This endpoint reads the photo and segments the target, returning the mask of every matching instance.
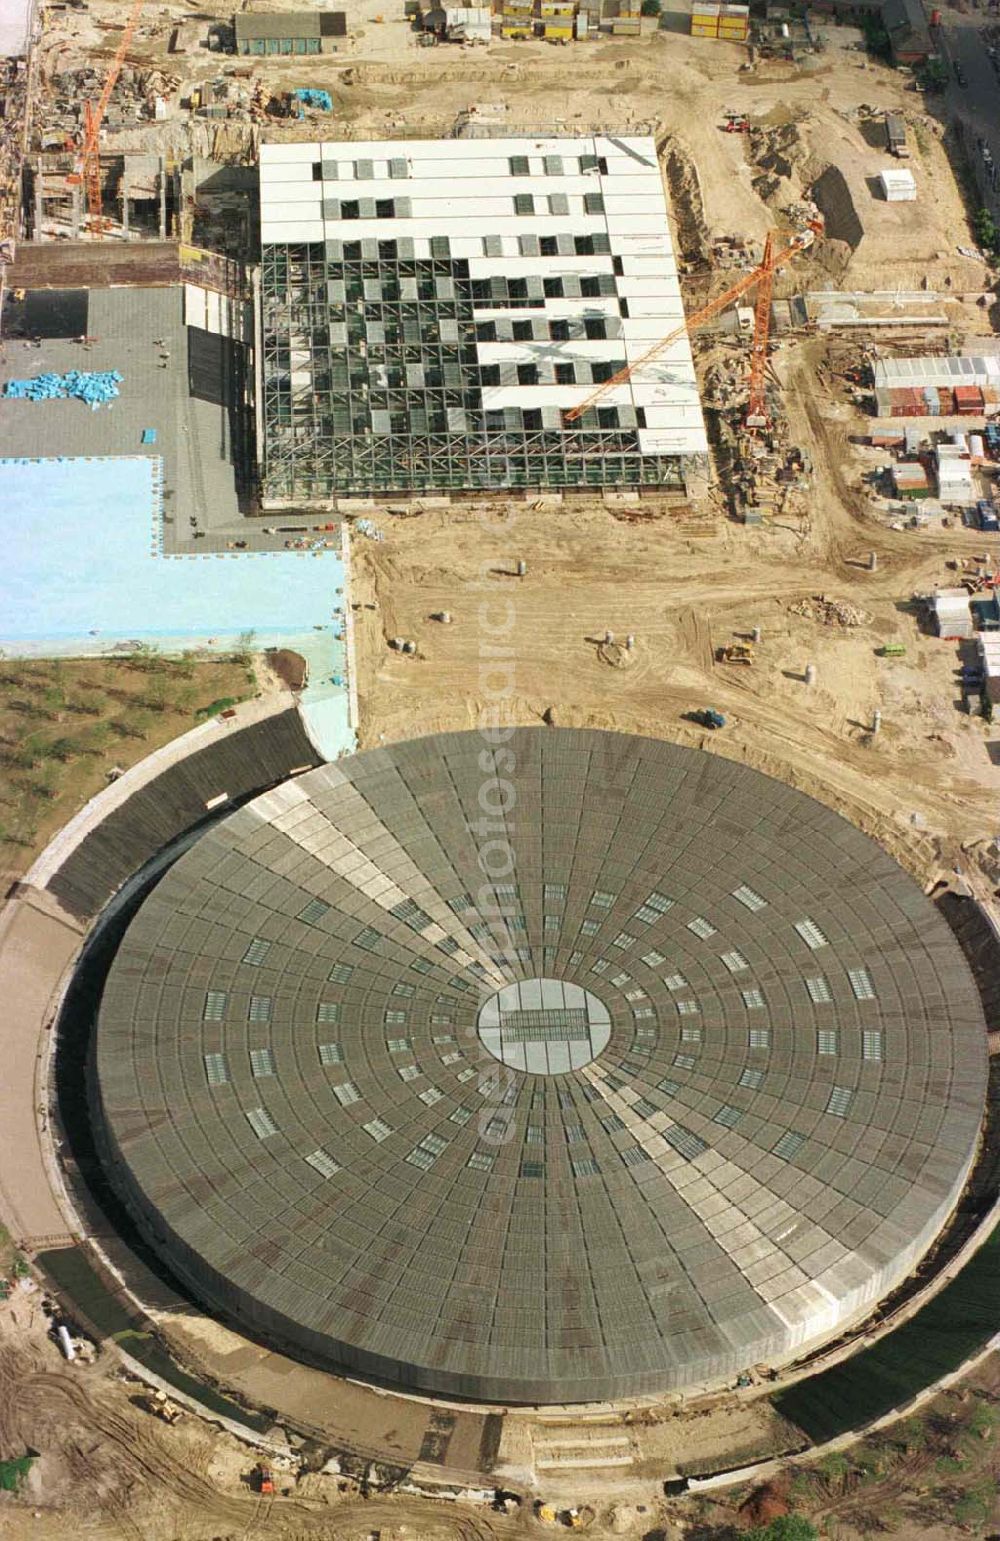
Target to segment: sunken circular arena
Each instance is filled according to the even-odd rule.
[[[943,917],[881,848],[821,804],[760,773],[697,750],[604,732],[532,728],[494,735],[453,733],[380,748],[289,780],[208,829],[147,896],[125,935],[105,988],[94,1052],[92,1095],[112,1176],[144,1234],[201,1303],[302,1358],[421,1392],[503,1403],[573,1403],[703,1389],[760,1363],[778,1366],[835,1335],[905,1277],[933,1242],[960,1195],[976,1149],[986,1089],[986,1028],[974,980]]]

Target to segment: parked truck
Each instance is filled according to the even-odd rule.
[[[905,125],[903,119],[899,114],[886,112],[885,117],[885,127],[886,145],[889,152],[897,158],[909,158],[910,153],[907,143]]]

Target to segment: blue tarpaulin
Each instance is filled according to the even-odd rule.
[[[72,398],[84,401],[94,410],[118,397],[123,375],[117,371],[87,372],[74,370],[62,375],[50,372],[25,380],[12,379],[7,382],[4,393],[7,398],[37,401]]]

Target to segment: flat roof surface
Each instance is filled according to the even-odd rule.
[[[105,989],[97,1037],[97,1087],[114,1176],[148,1236],[201,1298],[303,1355],[424,1390],[499,1401],[574,1402],[694,1387],[785,1359],[835,1333],[909,1273],[956,1204],[971,1164],[985,1103],[987,1031],[975,983],[945,919],[886,853],[834,813],[778,782],[718,757],[650,740],[579,730],[517,729],[495,784],[480,734],[449,734],[388,747],[320,768],[267,794],[204,834],[145,901],[125,937]],[[503,840],[479,821],[504,803]]]
[[[48,460],[0,460],[0,500],[4,508],[4,560],[0,570],[0,647],[19,650],[19,644],[110,642],[135,638],[184,644],[253,630],[259,640],[306,631],[314,624],[330,624],[344,572],[337,552],[262,552],[164,557],[159,552],[160,489],[157,460],[146,456]],[[50,404],[37,402],[31,409],[44,416]],[[72,402],[87,418],[93,416],[82,403]]]

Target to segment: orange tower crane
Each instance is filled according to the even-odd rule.
[[[765,375],[774,273],[811,244],[822,229],[821,222],[815,221],[793,236],[785,247],[776,249],[772,232],[768,233],[762,264],[745,274],[722,294],[694,313],[639,357],[612,376],[581,402],[563,413],[564,422],[570,423],[579,419],[613,388],[630,380],[646,365],[662,355],[681,337],[707,322],[757,285],[755,325],[751,355],[750,398],[747,420],[748,427],[766,425]]]
[[[134,0],[120,40],[110,64],[101,94],[96,104],[90,101],[84,102],[82,144],[80,158],[76,171],[68,180],[73,183],[85,182],[88,220],[92,233],[101,234],[106,224],[103,214],[100,168],[100,135],[109,102],[117,81],[142,10],[146,0]]]

